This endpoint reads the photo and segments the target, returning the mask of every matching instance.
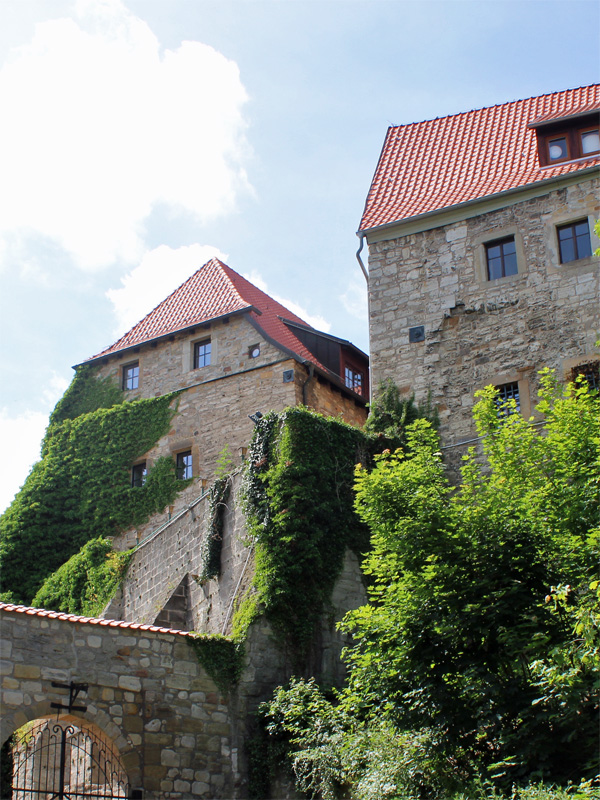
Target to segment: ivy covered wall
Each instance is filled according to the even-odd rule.
[[[42,447],[42,458],[33,468],[24,485],[0,521],[1,588],[4,598],[29,604],[44,581],[90,540],[113,536],[118,532],[140,524],[172,502],[176,495],[187,483],[177,480],[172,458],[160,458],[152,466],[143,487],[131,487],[131,465],[155,445],[168,431],[177,406],[177,393],[123,403],[120,389],[106,380],[96,380],[88,369],[80,367],[65,395],[52,414]]]
[[[290,654],[297,665],[301,663],[315,633],[317,624],[343,566],[344,555],[348,547],[360,555],[368,548],[368,531],[355,514],[353,506],[353,485],[355,464],[369,460],[374,440],[360,430],[333,418],[327,418],[303,408],[290,408],[279,414],[267,414],[257,425],[250,449],[243,493],[249,531],[255,542],[255,573],[252,589],[238,606],[234,619],[234,635],[240,637],[261,608],[271,623],[280,643]]]

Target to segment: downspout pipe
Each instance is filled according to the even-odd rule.
[[[364,276],[368,285],[368,274],[364,264],[361,257],[361,252],[363,248],[364,244],[364,234],[360,231],[356,233],[359,238],[360,243],[358,251],[356,253],[356,257],[360,266]]]
[[[359,238],[359,248],[356,253],[356,257],[361,269],[367,283],[367,289],[369,281],[367,270],[360,255],[364,245],[364,234],[358,230],[357,235]],[[369,360],[369,391],[370,389],[369,403],[372,403],[373,395],[373,387],[372,374]],[[369,327],[371,318],[370,311],[370,295],[368,291],[367,299],[368,305],[368,311]]]
[[[307,402],[307,391],[309,382],[311,381],[314,375],[314,365],[308,361],[303,362],[303,364],[308,370],[308,376],[304,382],[302,386],[302,402],[305,407],[308,407]]]

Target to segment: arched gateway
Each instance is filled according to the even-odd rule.
[[[71,716],[52,719],[40,719],[28,723],[13,735],[10,748],[12,759],[12,800],[33,800],[39,798],[50,798],[54,800],[83,800],[90,797],[99,800],[125,800],[131,796],[127,775],[118,752],[111,741],[98,730],[82,723],[80,719]]]
[[[189,646],[194,634],[154,626],[83,617],[0,603],[2,692],[1,697],[1,743],[18,732],[12,797],[16,800],[95,797],[100,798],[228,798],[244,796],[238,764],[238,722],[229,702],[223,698],[211,677],[200,666],[193,648]],[[84,786],[95,788],[82,795]]]

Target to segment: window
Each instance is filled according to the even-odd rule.
[[[192,455],[191,451],[187,451],[176,454],[176,470],[178,479],[185,480],[193,477]]]
[[[248,351],[248,354],[250,358],[257,358],[260,354],[260,346],[259,344],[255,344],[250,347]]]
[[[600,361],[593,361],[586,363],[577,365],[571,369],[570,381],[575,381],[580,376],[584,377],[588,384],[589,388],[600,392]]]
[[[131,483],[132,487],[141,487],[145,484],[147,475],[146,461],[133,466],[131,473]]]
[[[589,225],[587,220],[581,221],[561,226],[557,228],[560,256],[560,263],[566,263],[591,256],[592,252]]]
[[[521,405],[520,404],[519,385],[517,381],[498,385],[495,388],[498,394],[497,400],[496,401],[498,409],[498,416],[505,416],[515,412],[520,412]],[[516,408],[510,408],[505,405],[506,401],[515,400]]]
[[[210,365],[211,361],[211,340],[205,340],[194,344],[194,368],[201,368]]]
[[[345,368],[345,385],[350,388],[358,394],[362,394],[363,380],[363,374],[347,366]]]
[[[123,390],[128,390],[137,389],[139,385],[139,362],[133,363],[123,367],[122,378],[122,386]]]
[[[516,249],[514,236],[490,242],[485,245],[488,281],[518,274]]]

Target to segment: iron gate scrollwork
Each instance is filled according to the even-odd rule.
[[[78,726],[71,722],[44,719],[22,727],[15,735],[12,750],[13,760],[12,800],[79,800],[90,799],[103,800],[124,799],[130,797],[127,779],[118,754],[109,741],[96,735],[89,729]]]

